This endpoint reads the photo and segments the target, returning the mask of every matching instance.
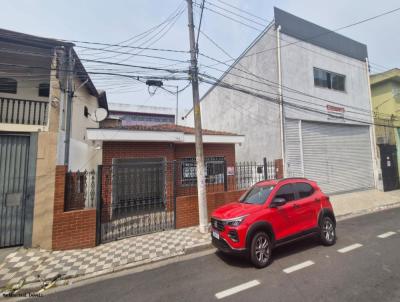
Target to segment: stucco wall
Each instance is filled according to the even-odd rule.
[[[236,161],[262,161],[263,156],[273,160],[281,157],[280,132],[279,109],[278,104],[243,93],[217,86],[204,96],[201,102],[202,120],[203,128],[207,129],[228,131],[238,134],[245,135],[245,141],[242,145],[236,146]],[[266,49],[274,49],[276,45],[275,29],[271,28],[261,36],[256,44],[248,50],[235,66],[222,80],[227,83],[244,85],[251,88],[242,87],[253,91],[258,88],[261,94],[276,97],[277,89],[275,85],[268,84],[264,79],[274,82],[278,82],[276,51],[271,51],[256,55],[248,56]],[[193,125],[193,111],[186,118],[187,125]],[[254,73],[258,78],[245,73]]]
[[[89,169],[88,170],[95,169],[101,162],[101,148],[96,149],[96,145],[92,141],[87,140],[86,131],[87,128],[98,128],[100,124],[93,121],[90,116],[86,117],[84,115],[84,108],[86,105],[91,115],[98,107],[98,99],[90,94],[85,86],[80,87],[82,83],[76,78],[74,82],[75,91],[73,100],[71,133],[69,169],[72,171]]]
[[[359,120],[367,122],[371,122],[371,114],[368,79],[366,62],[361,61],[344,56],[305,42],[300,42],[296,39],[283,34],[281,36],[281,44],[296,43],[286,47],[281,47],[281,51],[282,81],[284,86],[303,92],[314,97],[312,97],[289,91],[283,86],[283,93],[284,101],[313,108],[313,110],[321,111],[326,114],[301,110],[285,105],[285,116],[289,118],[329,122],[350,123],[356,123],[358,122],[347,120],[337,120],[328,117],[327,112],[326,105],[331,105],[339,107],[343,107],[345,111],[344,115],[346,119]],[[313,67],[345,75],[345,92],[338,91],[331,89],[318,87],[314,85]]]

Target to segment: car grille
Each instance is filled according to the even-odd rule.
[[[213,218],[211,218],[211,224],[213,228],[219,230],[219,231],[223,231],[224,229],[224,222],[220,220]]]

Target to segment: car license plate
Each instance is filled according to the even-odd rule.
[[[212,236],[216,238],[217,239],[221,238],[220,237],[218,232],[214,230],[212,232]]]

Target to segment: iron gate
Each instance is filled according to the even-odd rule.
[[[161,159],[151,159],[147,161],[142,159],[119,159],[114,161],[112,165],[106,166],[100,166],[99,172],[100,176],[100,215],[99,233],[101,242],[106,242],[122,238],[171,229],[175,228],[175,195],[173,183],[175,168],[174,163],[168,163]]]
[[[23,245],[24,233],[25,212],[27,193],[28,157],[29,155],[29,136],[4,135],[0,135],[0,247],[5,247]]]

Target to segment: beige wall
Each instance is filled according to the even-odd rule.
[[[55,178],[55,172],[57,157],[57,142],[59,126],[59,101],[61,97],[61,93],[59,80],[55,77],[56,71],[51,71],[50,96],[51,103],[49,107],[49,120],[47,132],[39,132],[38,137],[38,143],[36,173],[35,197],[32,242],[32,246],[47,249],[51,249],[52,245],[52,234],[53,218],[54,200]],[[55,69],[56,65],[54,60],[53,66]]]

